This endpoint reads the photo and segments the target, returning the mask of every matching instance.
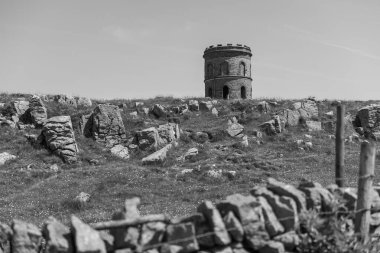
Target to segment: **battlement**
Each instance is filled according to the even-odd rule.
[[[229,43],[225,44],[222,44],[212,45],[206,48],[204,52],[204,56],[205,55],[212,52],[229,51],[239,51],[247,53],[249,53],[249,55],[252,55],[250,47],[247,46],[242,44],[236,44]]]

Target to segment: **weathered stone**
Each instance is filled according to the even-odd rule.
[[[325,188],[324,188],[318,183],[307,181],[303,181],[299,186],[299,190],[300,190],[305,193],[306,198],[307,202],[307,208],[310,209],[315,209],[319,211],[327,212],[332,211],[334,204],[334,197],[332,193],[330,192]]]
[[[311,121],[307,120],[305,123],[308,130],[309,131],[321,131],[322,129],[322,125],[320,121]]]
[[[151,110],[151,113],[158,118],[166,118],[168,113],[167,112],[166,108],[163,106],[159,104],[155,104]]]
[[[12,245],[12,253],[37,253],[39,252],[42,240],[42,235],[38,227],[32,224],[23,222],[18,220],[13,220],[12,226],[13,233],[11,245]]]
[[[142,159],[142,163],[143,165],[160,164],[164,162],[166,158],[167,154],[168,151],[172,148],[172,144],[168,144],[159,150]]]
[[[149,223],[143,224],[141,229],[140,246],[141,244],[143,250],[146,248],[150,248],[148,247],[162,242],[162,240],[165,234],[166,224],[162,222],[151,222]]]
[[[90,98],[84,97],[79,97],[77,101],[77,105],[79,106],[86,107],[90,107],[92,106],[92,102]]]
[[[285,251],[284,246],[281,242],[273,241],[269,241],[267,242],[266,242],[264,247],[260,248],[258,252],[261,253],[284,253]]]
[[[141,150],[150,151],[156,151],[161,146],[165,143],[160,137],[157,129],[153,127],[151,127],[146,129],[136,132],[135,139],[136,144],[138,145]]]
[[[0,153],[0,166],[5,164],[6,162],[11,160],[16,159],[16,156],[8,153],[7,152],[4,152]]]
[[[213,105],[211,101],[201,101],[199,104],[199,109],[202,111],[210,111],[213,107]]]
[[[99,230],[99,234],[105,245],[107,253],[108,252],[113,252],[114,250],[114,237],[112,235],[105,231],[101,230],[100,232]]]
[[[232,211],[242,224],[245,235],[245,239],[246,243],[250,249],[256,250],[260,248],[265,240],[269,238],[268,234],[265,229],[264,218],[262,212],[262,208],[260,204],[257,199],[251,196],[244,196],[240,194],[235,194],[229,196],[223,201],[218,204],[218,208],[223,216]]]
[[[231,211],[226,214],[223,219],[225,224],[226,228],[230,235],[233,240],[239,242],[243,241],[244,235],[244,231],[242,226],[239,221],[235,216],[232,211]]]
[[[265,227],[270,237],[283,233],[285,229],[279,221],[274,213],[272,208],[268,202],[264,197],[260,196],[257,199],[262,207],[262,211],[265,222]]]
[[[213,115],[217,117],[218,117],[219,112],[218,111],[215,107],[214,108],[213,107],[211,111],[212,115]]]
[[[19,100],[21,101],[15,101],[11,103],[11,104],[15,111],[18,116],[20,116],[24,115],[29,108],[29,101]]]
[[[36,127],[40,127],[44,124],[47,119],[47,110],[44,104],[40,98],[34,94],[29,101],[29,109],[28,111],[30,115],[31,123],[35,125]]]
[[[130,112],[129,115],[132,119],[138,119],[139,117],[138,116],[138,112],[136,111],[132,112]]]
[[[60,104],[67,106],[77,107],[77,103],[75,98],[73,96],[69,95],[55,95],[54,97],[54,101]]]
[[[110,230],[110,234],[114,237],[114,245],[115,249],[130,248],[133,250],[137,248],[139,244],[138,242],[140,235],[139,231],[137,227],[129,227],[127,228],[115,228]],[[134,219],[140,216],[138,208],[140,204],[140,199],[136,197],[131,199],[126,199],[125,204],[123,209],[115,212],[112,216],[112,220],[117,220]]]
[[[196,148],[191,148],[183,155],[183,159],[189,159],[197,155],[198,155],[198,149]]]
[[[229,246],[225,247],[216,247],[212,249],[212,253],[233,253],[233,251],[231,247]]]
[[[93,112],[92,119],[92,135],[94,139],[98,142],[103,143],[110,148],[118,144],[123,144],[126,140],[126,133],[124,125],[121,116],[119,108],[117,106],[106,104],[101,104],[96,106]]]
[[[92,137],[92,114],[88,114],[86,115],[82,115],[79,121],[79,129],[82,135],[86,137]]]
[[[297,126],[299,123],[301,115],[300,114],[297,110],[293,110],[287,109],[282,112],[282,119],[284,122],[285,126]]]
[[[294,251],[296,247],[300,244],[300,239],[298,235],[297,235],[295,231],[289,231],[289,232],[279,235],[273,238],[274,241],[277,241],[282,243],[287,251],[292,252]]]
[[[162,140],[166,143],[170,143],[175,140],[180,138],[180,132],[178,124],[172,123],[166,123],[168,124],[160,125],[157,129],[158,133],[161,139]]]
[[[277,127],[280,126],[276,120],[272,119],[259,125],[260,129],[268,135],[275,135],[281,132],[281,127]]]
[[[304,210],[306,210],[306,201],[305,194],[301,191],[294,187],[294,186],[286,184],[277,180],[273,178],[269,178],[267,188],[276,194],[282,196],[287,196],[295,200],[297,207],[298,212],[300,212]]]
[[[172,111],[177,114],[182,114],[188,111],[188,105],[186,104],[180,104],[182,105],[175,106],[171,108]]]
[[[189,100],[189,110],[194,111],[199,111],[199,104],[197,100]]]
[[[129,152],[128,148],[123,146],[124,145],[117,144],[119,145],[116,145],[110,149],[110,152],[114,155],[122,159],[129,159],[130,155],[129,157]]]
[[[43,127],[41,134],[41,138],[48,149],[63,159],[66,163],[72,163],[77,161],[77,157],[78,149],[75,138],[70,116],[56,116],[48,119]]]
[[[231,123],[229,120],[228,125],[228,126],[226,130],[229,135],[229,136],[234,137],[238,136],[238,135],[242,134],[243,130],[244,130],[244,126],[243,126],[238,123],[233,121]]]
[[[215,246],[215,236],[213,236],[214,231],[211,229],[209,224],[207,223],[209,222],[205,222],[197,224],[196,225],[196,229],[195,227],[197,239],[198,243],[201,248],[210,248]]]
[[[371,216],[370,220],[370,224],[372,227],[376,227],[380,226],[380,213],[372,213]]]
[[[11,242],[13,234],[13,232],[11,228],[6,224],[2,223],[0,223],[0,252],[5,253],[11,253]]]
[[[247,147],[249,146],[248,137],[247,135],[243,135],[243,136],[239,142],[238,141],[238,145],[241,145],[243,147]]]
[[[262,101],[260,102],[259,102],[257,107],[259,111],[260,112],[265,114],[270,112],[272,108],[272,106],[268,103],[266,101]]]
[[[164,253],[187,253],[194,252],[199,250],[199,246],[195,236],[195,231],[193,223],[182,223],[180,224],[171,224],[167,226],[166,232],[167,244],[162,245],[161,252]]]
[[[223,222],[223,220],[219,212],[215,207],[210,201],[205,201],[199,205],[197,210],[204,215],[215,233],[214,235],[215,243],[218,245],[225,246],[223,245],[228,245],[231,241],[230,237]]]
[[[105,244],[101,238],[99,232],[93,229],[88,225],[82,222],[80,219],[73,215],[71,218],[71,223],[74,241],[75,243],[76,253],[106,253],[106,249]]]
[[[42,233],[46,241],[46,252],[53,253],[70,253],[74,252],[74,248],[70,231],[70,229],[52,217],[48,217],[50,218],[44,224]]]
[[[284,227],[285,231],[288,231],[295,230],[297,226],[298,222],[298,214],[296,209],[293,209],[293,206],[288,203],[284,203],[284,201],[278,196],[264,187],[256,187],[250,192],[254,196],[261,196],[265,198],[271,206],[276,216]],[[291,198],[290,200],[294,202]]]

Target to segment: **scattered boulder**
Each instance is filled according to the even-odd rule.
[[[172,111],[177,114],[182,114],[188,111],[188,105],[186,104],[180,104],[182,105],[175,106],[171,108],[171,112]]]
[[[306,121],[305,123],[306,127],[308,130],[309,131],[321,131],[322,129],[322,125],[320,121]]]
[[[114,155],[122,159],[129,159],[129,152],[128,148],[120,144],[116,145],[110,149],[110,152]]]
[[[238,123],[235,117],[233,117],[233,119],[228,121],[228,125],[226,130],[229,136],[234,137],[238,137],[242,136],[242,134],[244,130],[244,126]]]
[[[166,158],[167,154],[167,153],[172,146],[172,144],[167,144],[166,146],[159,150],[142,159],[142,164],[145,165],[160,164],[164,162]]]
[[[84,97],[79,97],[77,101],[77,106],[87,107],[91,107],[92,106],[92,102],[90,98]]]
[[[355,129],[359,134],[363,135],[367,138],[371,138],[377,140],[380,136],[380,104],[371,104],[371,105],[361,108],[357,113],[354,121],[353,122]]]
[[[11,160],[16,159],[16,156],[8,153],[7,152],[4,152],[0,153],[0,166],[5,164],[7,161]]]
[[[202,111],[210,111],[213,107],[213,105],[211,101],[201,101],[199,104],[199,109]]]
[[[72,163],[77,161],[77,157],[78,149],[75,138],[70,116],[57,116],[51,118],[47,120],[42,130],[41,135],[42,144],[46,146],[49,150],[63,159],[66,163]]]
[[[199,111],[199,104],[197,100],[190,100],[189,103],[189,110],[194,111]]]
[[[170,143],[174,141],[175,140],[179,139],[180,135],[180,132],[178,124],[172,123],[166,123],[168,124],[160,125],[157,129],[158,133],[162,141],[164,141],[164,143]]]
[[[44,104],[40,98],[40,97],[37,96],[36,95],[32,96],[29,102],[29,110],[28,110],[30,115],[31,123],[35,125],[36,127],[40,127],[44,124],[47,119],[47,110]]]
[[[282,132],[282,129],[280,119],[278,115],[274,116],[272,120],[265,122],[259,126],[263,132],[264,131],[267,135],[275,135]]]
[[[11,226],[13,231],[12,242],[11,240],[12,250],[13,253],[38,253],[40,249],[42,240],[42,235],[38,227],[30,223],[28,223],[18,220],[14,220]]]
[[[161,138],[159,134],[157,129],[155,127],[151,127],[140,131],[137,131],[135,137],[134,141],[137,146],[142,150],[150,151],[154,151],[158,150],[158,148],[164,144],[164,142]]]
[[[75,98],[73,96],[69,95],[55,95],[54,97],[54,101],[62,105],[68,106],[77,107],[77,103]]]
[[[83,207],[90,201],[91,195],[87,193],[83,192],[79,193],[74,199],[74,202],[78,204],[79,207]]]
[[[166,118],[168,113],[167,112],[166,108],[163,106],[159,104],[155,104],[151,110],[151,112],[155,117],[160,118]]]
[[[54,217],[49,217],[47,221],[44,224],[42,232],[44,237],[46,241],[46,252],[53,253],[74,253],[74,247],[72,239],[69,228],[58,221]]]
[[[286,109],[279,114],[280,117],[285,126],[295,126],[299,124],[301,117],[305,120],[311,119],[313,117],[318,117],[319,113],[318,107],[317,103],[313,100],[305,100],[307,101],[297,102],[293,103],[292,107],[294,108],[290,109]]]
[[[15,101],[11,103],[11,105],[15,111],[17,116],[19,116],[19,117],[25,114],[29,108],[29,101],[21,100],[17,101]]]
[[[73,215],[71,218],[71,227],[73,232],[73,236],[75,244],[75,252],[80,253],[106,253],[106,249],[105,244],[100,235],[99,232],[93,229],[88,225],[82,222],[80,219]]]
[[[184,159],[186,159],[184,160],[189,159],[197,155],[198,155],[198,149],[196,148],[190,148],[183,156]]]
[[[267,102],[266,101],[262,101],[260,102],[259,102],[257,107],[259,111],[260,112],[265,114],[270,112],[272,110],[272,106]]]
[[[108,147],[110,148],[118,144],[123,144],[126,140],[126,133],[119,109],[117,106],[108,104],[100,104],[95,107],[91,118],[92,120],[92,135],[95,140],[100,143],[104,143]]]
[[[218,111],[215,107],[214,108],[213,107],[211,111],[212,115],[213,115],[217,117],[218,117],[219,112]]]

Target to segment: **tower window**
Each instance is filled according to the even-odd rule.
[[[240,62],[239,67],[239,74],[243,76],[246,76],[246,66],[244,62]]]
[[[210,62],[210,64],[208,64],[207,69],[207,76],[208,78],[212,78],[213,76],[213,66]]]
[[[220,66],[220,75],[228,75],[229,73],[228,63],[227,62],[223,62]]]
[[[212,88],[208,88],[208,97],[212,98]]]
[[[246,90],[245,86],[242,86],[241,89],[241,97],[242,99],[246,99]]]

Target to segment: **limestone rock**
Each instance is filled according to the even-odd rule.
[[[213,107],[213,105],[211,101],[201,101],[199,104],[199,109],[202,111],[210,111]]]
[[[99,232],[93,229],[88,225],[82,222],[80,219],[73,215],[71,218],[71,223],[72,229],[75,245],[76,251],[74,252],[81,253],[106,253],[106,248],[104,243],[100,236]]]
[[[197,100],[190,100],[189,103],[189,110],[194,111],[199,111],[199,104]]]
[[[231,247],[230,246],[227,246],[223,247],[216,247],[212,249],[212,253],[233,253],[233,251]]]
[[[190,159],[190,158],[195,156],[198,155],[198,149],[196,148],[191,148],[183,155],[183,159]]]
[[[3,223],[0,223],[0,252],[5,253],[10,253],[11,251],[11,242],[13,234],[13,232],[11,228],[7,225]]]
[[[165,234],[166,224],[162,222],[151,222],[142,225],[141,232],[140,245],[141,245],[143,249],[156,244],[161,243]]]
[[[41,134],[41,138],[48,149],[63,159],[66,163],[72,163],[77,161],[77,157],[78,149],[75,138],[70,116],[56,116],[48,119],[43,127]]]
[[[0,166],[5,164],[7,161],[11,160],[16,159],[16,156],[8,153],[7,152],[4,152],[0,153]]]
[[[175,140],[179,139],[180,135],[180,132],[178,124],[172,123],[166,123],[168,124],[160,125],[157,129],[158,133],[162,141],[163,139],[164,143],[170,143],[174,141]]]
[[[211,111],[212,115],[213,115],[217,117],[218,117],[219,112],[218,111],[215,107],[214,108],[213,107]]]
[[[182,105],[175,106],[171,108],[172,111],[177,114],[182,114],[188,111],[188,105],[186,104],[180,104]]]
[[[47,110],[44,104],[40,98],[38,96],[34,95],[35,96],[32,96],[29,102],[29,110],[31,121],[31,123],[35,125],[36,127],[40,127],[44,124],[47,119]]]
[[[194,252],[199,250],[199,246],[197,240],[195,236],[195,231],[193,223],[182,223],[180,224],[171,224],[167,226],[166,233],[167,240],[169,243],[164,245],[161,250],[162,253],[187,253]]]
[[[90,98],[84,97],[79,97],[77,101],[77,105],[79,106],[86,107],[90,107],[92,106],[92,102]]]
[[[264,131],[267,135],[275,135],[282,132],[282,129],[280,119],[277,115],[273,117],[273,119],[263,123],[264,124],[259,125],[259,126],[263,132]]]
[[[362,128],[362,131],[356,131],[360,134],[365,134],[363,135],[367,138],[371,138],[376,139],[376,134],[377,136],[380,132],[380,104],[371,104],[371,105],[361,108],[357,113],[354,121],[353,122],[355,129],[360,128]]]
[[[244,127],[235,120],[236,121],[230,121],[228,122],[228,126],[226,130],[229,136],[234,137],[236,137],[240,135],[244,131]]]
[[[262,102],[259,102],[257,107],[259,111],[260,112],[265,114],[270,112],[272,108],[272,107],[269,103],[265,101],[260,101]]]
[[[160,164],[164,162],[166,158],[167,154],[168,151],[172,148],[172,144],[168,144],[159,150],[142,159],[142,163],[143,165]]]
[[[285,253],[284,245],[280,242],[274,241],[270,241],[266,242],[264,247],[260,248],[258,252],[261,253]]]
[[[205,216],[208,221],[208,222],[213,229],[215,242],[216,244],[221,246],[228,245],[231,241],[230,237],[226,229],[225,225],[221,216],[219,212],[212,203],[213,202],[207,201],[205,201],[199,205],[197,210]]]
[[[272,208],[265,198],[261,196],[257,198],[260,203],[265,222],[265,227],[270,237],[280,234],[284,232],[284,228],[275,215]]]
[[[231,210],[223,219],[226,227],[230,235],[233,240],[238,242],[242,242],[244,237],[244,231],[242,226],[239,221],[235,216]]]
[[[13,220],[12,226],[13,233],[11,245],[12,245],[12,253],[37,253],[39,252],[42,240],[42,235],[38,227],[32,224],[23,222],[18,220]]]
[[[88,114],[86,115],[82,115],[79,121],[79,129],[83,136],[88,137],[92,137],[92,114]]]
[[[296,247],[300,244],[300,239],[298,235],[297,235],[295,231],[289,231],[289,232],[279,235],[273,238],[274,241],[277,241],[282,243],[287,251],[292,252],[294,251]]]
[[[305,123],[308,130],[309,131],[321,131],[322,129],[322,125],[320,121],[306,121]]]
[[[155,127],[152,127],[136,132],[135,139],[135,141],[138,146],[141,150],[151,151],[154,150],[154,151],[164,144],[164,142],[159,135],[158,131]]]
[[[110,230],[110,234],[114,237],[114,245],[115,249],[130,248],[134,250],[138,247],[139,243],[138,241],[140,236],[139,228],[135,227],[129,227],[127,228],[115,228]],[[125,204],[123,209],[115,212],[112,216],[112,220],[117,220],[134,219],[140,216],[138,208],[140,204],[140,199],[136,197],[130,199],[126,199]]]
[[[98,142],[103,143],[110,148],[118,144],[123,144],[126,140],[126,133],[119,109],[117,106],[106,104],[101,104],[96,106],[93,112],[92,119],[92,135],[94,139]]]
[[[125,159],[129,159],[130,155],[129,157],[129,152],[128,148],[123,146],[124,145],[117,144],[119,145],[116,145],[110,149],[110,152],[114,155],[120,158]]]
[[[166,118],[168,113],[167,112],[166,108],[163,106],[159,104],[155,104],[151,110],[151,113],[158,118]]]
[[[70,229],[52,217],[49,218],[45,223],[43,227],[43,234],[46,241],[46,252],[53,253],[73,253],[73,245],[72,238],[70,233]]]
[[[276,194],[282,196],[287,196],[293,199],[296,203],[298,212],[300,212],[304,210],[306,210],[306,201],[305,194],[301,191],[294,187],[294,186],[286,184],[277,180],[273,178],[269,178],[267,188]]]
[[[29,101],[19,100],[21,101],[16,101],[12,102],[12,107],[13,107],[15,111],[18,116],[24,115],[29,108]]]
[[[77,107],[77,103],[75,98],[73,96],[69,95],[58,95],[54,96],[54,101],[60,104],[67,106]]]
[[[297,208],[294,209],[292,204],[289,204],[289,201],[284,201],[283,197],[278,196],[274,194],[274,193],[263,187],[256,187],[250,192],[254,196],[261,196],[265,198],[272,208],[276,216],[284,227],[285,231],[295,230],[297,226],[298,222],[298,217]],[[294,202],[290,197],[289,199]]]
[[[107,232],[103,230],[99,231],[99,234],[104,243],[106,247],[106,251],[109,252],[113,252],[114,250],[114,237]]]

